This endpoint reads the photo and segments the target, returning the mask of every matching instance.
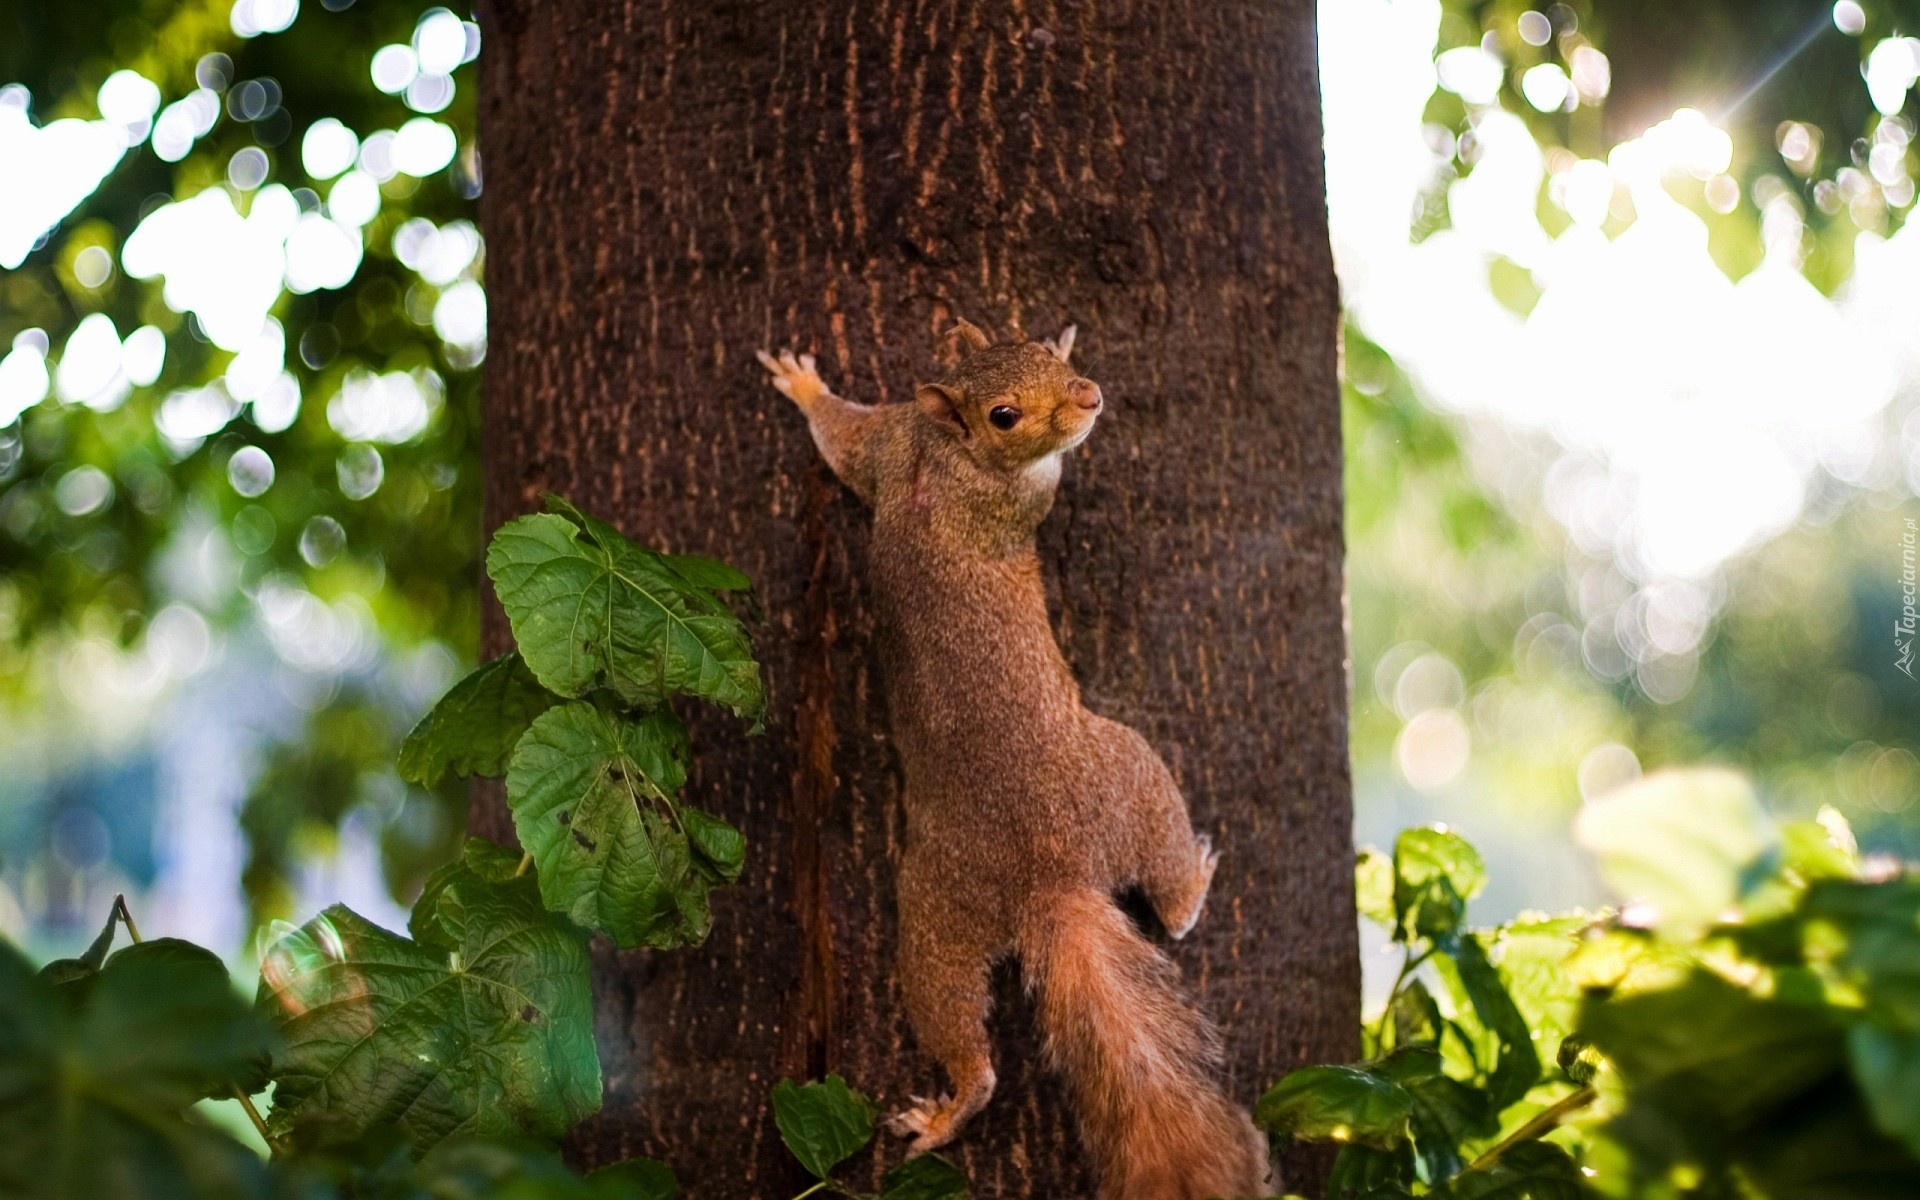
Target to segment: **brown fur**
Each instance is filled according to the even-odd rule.
[[[947,1143],[988,1100],[995,1082],[986,1030],[989,972],[995,958],[1017,951],[1037,998],[1049,1059],[1069,1081],[1087,1146],[1098,1164],[1102,1200],[1179,1200],[1268,1194],[1266,1143],[1210,1076],[1218,1057],[1213,1031],[1178,992],[1176,967],[1134,929],[1111,896],[1137,883],[1176,938],[1197,921],[1216,861],[1162,760],[1134,730],[1086,711],[1048,622],[1033,534],[1053,503],[1063,454],[1088,436],[1103,404],[1099,388],[1067,367],[1072,329],[1056,342],[995,346],[964,321],[955,331],[970,351],[946,380],[919,388],[912,403],[867,408],[832,395],[806,356],[760,354],[777,388],[800,404],[826,461],[874,510],[871,581],[894,740],[904,768],[908,839],[898,881],[903,992],[921,1047],[944,1066],[954,1094],[920,1101],[892,1120],[916,1153]],[[997,429],[990,417],[1001,406],[1018,410],[1012,429]]]

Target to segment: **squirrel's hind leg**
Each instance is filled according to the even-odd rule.
[[[888,1128],[911,1140],[909,1154],[918,1154],[946,1144],[988,1101],[996,1083],[985,1022],[990,1004],[990,968],[995,949],[991,935],[968,917],[930,878],[910,849],[899,880],[901,936],[899,970],[906,1007],[922,1054],[939,1062],[952,1084],[952,1093],[931,1100],[913,1096],[913,1105],[888,1120]]]
[[[944,1145],[956,1136],[965,1122],[982,1109],[990,1098],[996,1082],[985,1025],[989,996],[989,961],[983,957],[971,964],[922,956],[916,960],[908,959],[903,938],[902,983],[915,1034],[922,1051],[938,1061],[950,1079],[953,1091],[933,1099],[911,1097],[913,1104],[887,1121],[890,1130],[910,1139],[909,1154],[918,1154]]]
[[[1109,783],[1108,808],[1119,820],[1122,874],[1139,884],[1171,938],[1183,938],[1197,923],[1219,859],[1208,836],[1194,832],[1186,802],[1164,761],[1135,730],[1104,718],[1095,718],[1091,730]]]
[[[1141,878],[1142,887],[1169,935],[1176,940],[1184,937],[1198,923],[1219,858],[1207,835],[1181,830],[1164,840],[1159,855],[1149,863]]]

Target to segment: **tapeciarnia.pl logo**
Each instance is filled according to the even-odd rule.
[[[1916,575],[1916,519],[1907,517],[1902,538],[1902,569],[1901,574],[1902,608],[1894,627],[1894,646],[1896,653],[1896,667],[1913,679],[1916,643],[1916,629],[1920,627],[1920,613],[1916,609],[1917,586]]]

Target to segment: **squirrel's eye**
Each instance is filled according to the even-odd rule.
[[[1003,431],[1011,430],[1020,419],[1021,413],[1019,409],[1010,406],[1002,405],[993,408],[988,415],[989,422],[996,428]]]

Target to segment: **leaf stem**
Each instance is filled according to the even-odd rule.
[[[229,1087],[234,1097],[238,1102],[261,1138],[267,1145],[271,1153],[276,1144],[262,1115],[249,1095],[235,1083]]]
[[[818,1192],[834,1185],[832,1181],[823,1179],[818,1181],[795,1196],[792,1200],[801,1200]]]
[[[1506,1138],[1474,1160],[1465,1170],[1470,1171],[1482,1169],[1490,1165],[1515,1146],[1527,1141],[1536,1139],[1557,1128],[1565,1117],[1591,1104],[1597,1097],[1597,1090],[1590,1084],[1582,1086],[1540,1112]]]
[[[230,1084],[229,1088],[234,1099],[238,1100],[242,1108],[259,1135],[271,1150],[274,1144],[265,1121],[249,1095],[236,1084]],[[144,940],[126,902],[124,894],[116,894],[113,910],[125,925],[131,941],[137,945]]]
[[[133,943],[140,943],[143,939],[126,902],[124,894],[116,894],[113,910],[123,922]]]
[[[514,874],[516,878],[523,876],[534,866],[534,856],[529,852],[523,854]]]
[[[1405,955],[1386,1000],[1384,1009],[1375,1031],[1375,1045],[1378,1052],[1385,1053],[1385,1035],[1393,1016],[1394,1003],[1410,975],[1429,958],[1434,954],[1436,948],[1431,946],[1416,955],[1409,949]]]

